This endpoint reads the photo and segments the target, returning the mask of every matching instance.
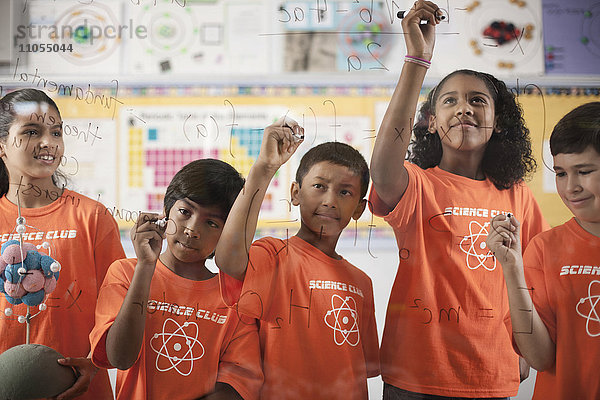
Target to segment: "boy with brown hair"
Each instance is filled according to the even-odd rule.
[[[284,117],[265,129],[260,153],[248,176],[245,186],[233,206],[216,250],[216,263],[220,270],[221,290],[226,304],[235,307],[240,314],[260,319],[259,332],[265,380],[260,399],[368,399],[367,378],[379,375],[378,345],[371,280],[366,274],[348,262],[336,252],[337,239],[352,218],[358,219],[364,210],[369,179],[368,166],[360,153],[348,145],[337,142],[324,143],[309,150],[301,160],[291,191],[292,204],[300,207],[301,225],[296,235],[286,240],[266,237],[251,244],[265,192],[274,174],[293,154],[302,142],[303,130],[296,122]]]

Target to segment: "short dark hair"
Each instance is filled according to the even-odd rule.
[[[493,132],[485,151],[481,167],[487,178],[500,190],[509,188],[518,183],[535,171],[536,163],[532,156],[531,143],[528,129],[525,124],[521,107],[516,101],[514,94],[507,88],[504,82],[487,73],[465,69],[452,72],[443,78],[429,93],[426,100],[420,108],[416,123],[413,128],[414,137],[411,141],[408,154],[408,159],[423,169],[434,167],[440,164],[443,151],[440,137],[436,134],[431,134],[428,130],[430,116],[435,115],[435,105],[443,85],[452,77],[458,75],[466,75],[476,77],[485,84],[493,98],[497,131]]]
[[[579,106],[567,113],[555,126],[550,137],[550,149],[553,156],[562,153],[581,153],[591,146],[600,154],[600,102],[591,102]]]
[[[44,92],[37,89],[27,88],[10,92],[0,99],[0,141],[5,141],[9,134],[9,130],[13,123],[17,114],[15,110],[17,104],[24,103],[45,103],[54,108],[60,117],[60,112],[55,102]],[[0,159],[0,198],[8,192],[9,186],[9,175],[3,160]],[[66,175],[57,169],[52,177],[53,183],[58,187],[66,185],[67,181]]]
[[[351,146],[340,142],[327,142],[318,145],[310,149],[302,158],[296,173],[296,182],[301,186],[303,179],[311,168],[316,164],[322,162],[327,162],[346,167],[360,178],[361,190],[361,198],[364,198],[367,192],[370,178],[368,165],[361,153]]]
[[[222,212],[225,219],[229,212],[245,181],[238,171],[226,162],[214,159],[201,159],[190,162],[179,170],[172,179],[166,191],[164,199],[164,210],[167,217],[175,202],[187,198],[196,203],[203,206],[218,206]]]

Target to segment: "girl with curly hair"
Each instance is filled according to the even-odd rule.
[[[372,190],[370,194],[370,207],[375,214],[383,217],[393,227],[399,250],[400,263],[389,300],[381,351],[381,369],[384,382],[384,399],[506,398],[517,394],[520,381],[518,356],[514,351],[505,323],[509,321],[509,309],[502,271],[486,244],[490,218],[500,214],[516,216],[522,223],[521,245],[524,250],[532,236],[549,228],[534,197],[522,180],[535,169],[530,146],[529,132],[524,123],[521,110],[505,84],[489,74],[467,70],[456,71],[444,78],[429,94],[418,115],[416,124],[412,125],[422,84],[433,53],[436,27],[442,12],[433,2],[418,0],[402,21],[407,53],[400,77],[376,138],[371,161]]]

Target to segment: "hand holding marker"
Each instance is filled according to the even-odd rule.
[[[403,19],[408,11],[398,11],[397,14],[397,18],[399,19]],[[438,14],[437,13],[436,18],[438,21],[442,21],[446,19],[446,16],[442,14]],[[420,22],[423,24],[427,23],[427,20],[421,20]],[[439,9],[437,10],[441,12],[441,9]]]

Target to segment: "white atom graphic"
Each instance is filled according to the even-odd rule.
[[[192,322],[186,322],[182,325],[169,317],[163,322],[162,333],[155,333],[150,342],[151,348],[157,353],[156,364],[157,371],[164,372],[174,369],[183,376],[187,376],[191,374],[194,365],[194,361],[202,358],[205,352],[204,346],[198,339],[199,330],[197,324]],[[190,328],[193,332],[188,335],[185,328]],[[201,354],[194,356],[194,349]],[[167,365],[167,368],[163,367],[158,364]]]
[[[459,245],[461,250],[467,255],[466,259],[467,267],[470,269],[476,269],[483,266],[486,270],[492,271],[496,269],[496,259],[490,251],[486,251],[487,246],[485,241],[488,235],[488,229],[489,223],[487,222],[482,225],[476,221],[470,221],[469,226],[469,234],[462,239]],[[490,269],[485,263],[490,257],[493,261],[493,265]],[[478,248],[482,251],[485,253],[478,252]]]
[[[334,342],[340,346],[346,343],[352,346],[356,346],[360,340],[360,335],[358,321],[358,315],[356,303],[353,297],[347,296],[344,300],[341,296],[334,294],[331,299],[332,309],[327,312],[324,319],[327,326],[333,329],[334,335]]]
[[[589,336],[594,337],[600,336],[600,318],[596,306],[600,300],[600,287],[597,291],[598,294],[592,295],[592,285],[596,284],[600,285],[600,281],[595,280],[589,283],[588,290],[588,297],[579,299],[580,300],[576,306],[576,310],[578,314],[582,317],[586,319],[586,330]],[[589,311],[587,312],[580,310],[580,306],[586,305],[584,304],[589,304]],[[581,308],[587,308],[586,306]]]

